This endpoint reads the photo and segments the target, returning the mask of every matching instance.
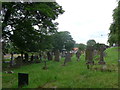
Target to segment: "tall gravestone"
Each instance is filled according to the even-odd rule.
[[[101,46],[100,49],[100,61],[97,63],[101,64],[105,64],[104,57],[104,52],[106,48],[103,46]]]
[[[94,65],[93,57],[93,53],[94,49],[93,46],[87,46],[86,51],[86,58],[87,64],[86,62],[87,66],[88,70],[89,69],[89,65]]]
[[[71,53],[68,51],[66,54],[64,62],[64,66],[66,63],[71,61]]]
[[[54,60],[59,62],[60,60],[60,56],[59,58],[60,54],[59,50],[56,50],[54,54],[55,56]]]

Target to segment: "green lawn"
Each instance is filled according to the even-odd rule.
[[[44,66],[43,63],[33,64],[25,66],[23,66],[19,68],[12,70],[15,72],[12,74],[7,74],[3,72],[2,75],[3,82],[2,84],[3,88],[17,88],[18,86],[18,79],[17,81],[18,76],[17,76],[19,72],[24,73],[28,73],[29,75],[29,85],[27,86],[22,87],[25,88],[62,88],[118,88],[118,53],[117,48],[110,48],[106,50],[107,54],[107,55],[105,58],[107,69],[112,70],[111,72],[107,71],[102,72],[99,70],[88,70],[85,63],[86,63],[85,60],[84,55],[81,56],[81,60],[78,62],[76,59],[75,54],[72,58],[72,61],[68,63],[67,64],[66,66],[62,66],[64,58],[59,62],[51,61],[47,62],[48,69],[47,70],[43,70],[42,67]],[[92,67],[95,68],[95,67],[99,68],[101,67],[101,65],[96,65]],[[96,63],[98,62],[97,60]]]

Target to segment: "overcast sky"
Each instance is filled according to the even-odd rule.
[[[86,42],[90,39],[94,39],[96,42],[108,44],[107,43],[108,36],[110,24],[112,23],[112,16],[113,10],[117,5],[117,4],[116,0],[56,0],[57,3],[62,6],[65,11],[65,13],[59,16],[57,20],[55,20],[59,23],[58,28],[59,28],[58,31],[69,31],[71,34],[74,40],[78,43],[82,43],[86,44]]]

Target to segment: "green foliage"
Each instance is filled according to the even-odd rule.
[[[74,48],[78,48],[79,46],[79,44],[77,42],[74,46]]]
[[[42,49],[48,49],[50,45],[50,49],[51,47],[51,45],[49,44],[48,35],[50,35],[56,32],[57,31],[57,27],[58,23],[52,21],[55,20],[59,15],[64,13],[64,10],[62,10],[62,7],[57,4],[59,3],[53,2],[22,2],[24,3],[18,2],[3,2],[1,12],[5,12],[1,14],[3,15],[2,22],[2,37],[4,41],[9,40],[15,45],[20,52],[34,52],[38,51]],[[48,40],[48,42],[45,43],[44,40]],[[34,28],[35,25],[36,27],[37,25],[38,29]],[[45,45],[48,44],[48,46]]]
[[[55,51],[56,49],[62,51],[63,47],[64,48],[69,51],[74,47],[75,42],[72,37],[68,31],[60,31],[62,32],[57,32],[57,33],[53,35],[53,46]]]
[[[79,49],[80,51],[84,51],[86,49],[86,45],[81,43],[79,45]]]
[[[113,11],[113,23],[111,24],[109,29],[110,31],[108,39],[108,41],[112,47],[113,44],[120,45],[120,41],[119,40],[120,36],[119,32],[120,34],[120,21],[119,23],[120,19],[120,1],[118,1],[118,5]]]

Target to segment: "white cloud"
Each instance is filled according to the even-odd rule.
[[[73,0],[55,0],[61,5],[65,11],[65,13],[59,16],[57,20],[56,20],[59,24],[59,31],[69,31],[71,34],[74,40],[78,43],[82,43],[86,44],[87,40],[91,39],[95,39],[97,41],[95,42],[103,43],[107,44],[107,33],[109,33],[109,27],[111,22],[112,24],[112,16],[113,10],[117,5],[116,1],[114,0]],[[101,36],[102,35],[104,36]]]

